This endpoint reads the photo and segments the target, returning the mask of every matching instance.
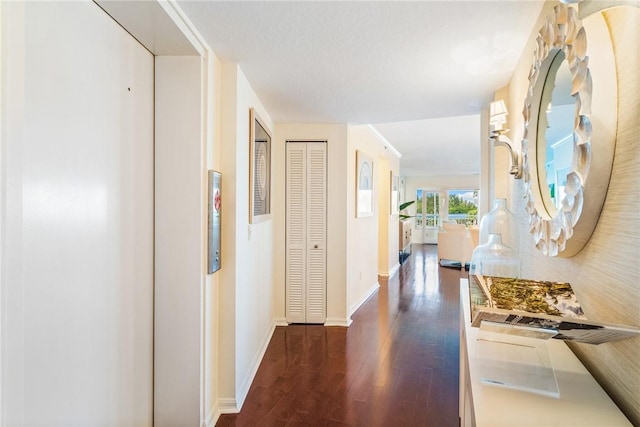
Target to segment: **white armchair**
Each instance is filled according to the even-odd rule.
[[[444,223],[443,228],[438,234],[438,256],[440,265],[447,266],[453,266],[463,268],[471,259],[472,253],[478,241],[478,231],[477,227],[471,227],[468,229],[464,224]]]

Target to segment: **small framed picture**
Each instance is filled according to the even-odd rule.
[[[356,217],[365,217],[373,215],[373,205],[374,201],[373,192],[373,159],[361,150],[356,150]]]
[[[209,275],[221,269],[221,209],[222,205],[221,190],[221,173],[211,170],[208,173],[208,256],[207,271]]]
[[[400,197],[399,190],[399,176],[395,175],[393,171],[390,171],[390,215],[399,215],[399,201]]]

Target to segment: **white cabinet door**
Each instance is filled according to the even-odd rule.
[[[288,323],[305,323],[305,305],[306,297],[305,293],[306,271],[305,266],[306,234],[306,144],[300,143],[287,143],[286,198],[286,316]]]
[[[1,333],[1,383],[0,424],[11,426],[149,426],[153,425],[154,201],[154,56],[93,2],[2,2],[2,80],[1,84],[2,160],[0,265]]]
[[[326,316],[326,148],[325,142],[287,142],[286,227],[286,315],[288,323],[324,323]]]

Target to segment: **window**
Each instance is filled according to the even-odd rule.
[[[478,190],[448,190],[448,221],[455,221],[456,223],[469,225],[477,223],[478,199]]]

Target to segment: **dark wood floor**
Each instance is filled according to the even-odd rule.
[[[436,245],[414,245],[412,254],[388,282],[380,280],[381,288],[352,316],[353,324],[349,328],[302,325],[292,325],[276,329],[240,414],[221,416],[216,426],[458,426],[459,294],[459,279],[467,274],[463,271],[438,267]]]

